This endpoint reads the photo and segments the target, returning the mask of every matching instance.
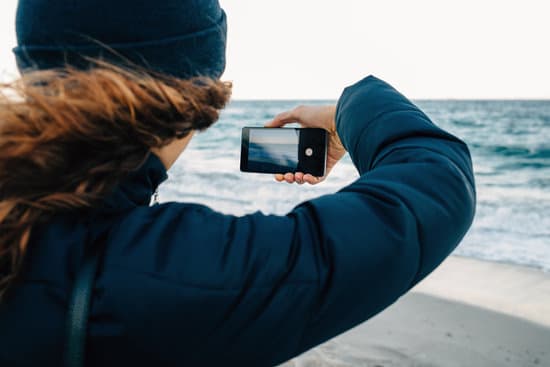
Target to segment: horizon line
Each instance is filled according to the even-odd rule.
[[[413,101],[455,101],[474,102],[478,101],[495,102],[517,101],[534,102],[550,102],[550,97],[534,98],[526,98],[522,97],[516,98],[508,98],[510,97],[500,98],[487,97],[481,98],[449,98],[443,97],[423,98],[416,98],[407,98]],[[280,102],[303,101],[323,102],[328,101],[337,101],[339,98],[231,98],[230,101],[243,102]]]

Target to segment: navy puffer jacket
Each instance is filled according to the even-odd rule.
[[[204,206],[176,202],[149,206],[150,199],[157,186],[167,177],[163,165],[154,155],[136,172],[122,182],[103,207],[86,214],[60,215],[33,230],[22,278],[0,307],[0,366],[61,366],[68,295],[83,255],[83,247],[107,232],[106,246],[94,288],[87,351],[88,366],[269,366],[278,364],[353,327],[383,310],[438,266],[458,244],[474,219],[475,187],[468,147],[460,140],[434,125],[424,113],[385,82],[371,76],[344,90],[337,106],[336,121],[338,133],[361,176],[354,183],[333,194],[302,203],[285,216],[265,215],[259,212],[240,217],[225,215]]]

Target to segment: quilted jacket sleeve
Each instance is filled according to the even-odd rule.
[[[337,130],[361,177],[340,192],[307,202],[297,209],[305,212],[298,216],[300,231],[309,233],[302,239],[315,244],[311,251],[315,254],[318,288],[300,344],[301,350],[309,348],[368,319],[389,305],[438,266],[458,244],[470,226],[473,219],[475,208],[475,188],[470,156],[467,146],[460,140],[434,125],[425,114],[388,84],[371,76],[346,89],[340,99],[337,108]]]

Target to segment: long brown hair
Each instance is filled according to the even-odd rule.
[[[168,77],[143,70],[124,68],[96,60],[96,66],[85,71],[69,67],[54,70],[28,72],[16,81],[0,85],[0,298],[18,275],[33,226],[55,213],[92,207],[100,202],[128,172],[135,170],[146,160],[151,148],[160,147],[187,135],[193,130],[204,130],[218,119],[219,111],[228,101],[231,91],[231,83],[200,77],[185,80]]]

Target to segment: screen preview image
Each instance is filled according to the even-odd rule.
[[[299,142],[299,130],[291,128],[271,128],[269,129],[250,129],[249,134],[248,165],[250,170],[264,172],[293,172],[297,169],[299,156],[298,154]]]

